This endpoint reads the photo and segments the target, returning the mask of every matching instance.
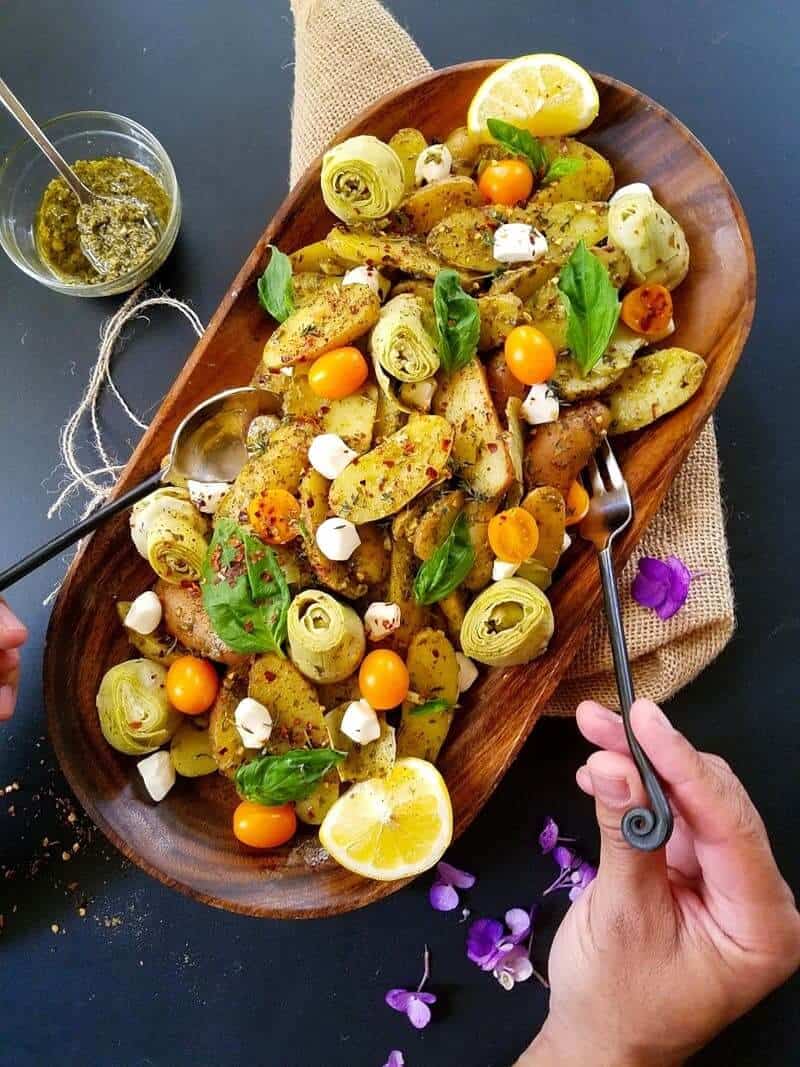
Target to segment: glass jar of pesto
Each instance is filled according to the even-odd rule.
[[[0,171],[0,242],[9,256],[25,273],[55,290],[69,295],[105,296],[128,291],[145,281],[161,266],[175,243],[181,219],[181,197],[174,169],[167,153],[152,134],[133,120],[105,112],[78,112],[56,118],[43,125],[46,133],[90,188],[104,196],[133,196],[147,205],[157,225],[156,240],[145,245],[134,232],[124,236],[116,267],[101,278],[81,252],[77,223],[78,203],[35,146],[26,139],[10,152]],[[124,229],[125,213],[113,221]],[[126,241],[132,253],[125,264]],[[108,219],[98,219],[96,225],[108,225]]]

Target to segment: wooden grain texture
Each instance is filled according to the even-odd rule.
[[[209,904],[252,915],[288,918],[323,916],[359,908],[398,889],[403,883],[376,883],[351,875],[324,857],[313,836],[302,837],[288,847],[267,855],[250,853],[234,840],[229,822],[237,799],[230,783],[216,775],[192,781],[182,780],[157,807],[147,800],[132,760],[115,753],[103,740],[97,722],[94,697],[106,668],[131,654],[116,618],[115,599],[132,599],[153,577],[132,546],[125,514],[95,534],[72,565],[51,618],[44,661],[44,684],[51,738],[66,777],[91,818],[126,856],[163,882]],[[683,225],[691,247],[692,269],[675,296],[678,331],[669,341],[704,354],[709,368],[701,389],[686,406],[626,441],[617,442],[636,507],[636,518],[619,543],[616,555],[620,565],[628,558],[725,388],[745,343],[754,311],[755,265],[748,227],[738,200],[716,163],[690,132],[665,110],[630,87],[598,75],[600,117],[583,138],[611,160],[619,183],[643,180]],[[451,792],[458,835],[470,824],[509,767],[578,649],[601,596],[596,563],[588,546],[579,546],[551,591],[557,633],[546,655],[528,666],[488,672],[472,689],[445,748],[440,765]],[[319,194],[319,159],[290,193],[237,276],[120,479],[119,493],[155,469],[184,413],[216,391],[248,382],[269,331],[268,321],[257,301],[254,281],[263,268],[268,242],[288,252],[324,236],[332,223]],[[339,139],[365,131],[387,139],[397,128],[414,125],[435,141],[463,122],[470,96],[499,61],[484,61],[432,73],[390,95],[355,119]]]

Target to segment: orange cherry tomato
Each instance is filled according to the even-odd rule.
[[[298,532],[297,523],[300,516],[300,504],[287,490],[277,488],[264,490],[252,498],[248,506],[248,518],[253,529],[260,538],[270,544],[284,544],[295,538]]]
[[[506,159],[490,163],[484,170],[479,179],[479,190],[484,199],[491,203],[512,206],[527,199],[533,190],[533,174],[529,166],[520,159]]]
[[[565,499],[566,510],[565,519],[565,525],[569,526],[579,524],[586,515],[589,509],[590,499],[586,490],[580,482],[576,480],[571,484]]]
[[[368,367],[365,358],[357,348],[349,346],[335,349],[319,357],[311,366],[308,376],[309,386],[315,395],[328,399],[340,399],[352,394],[364,383],[368,376]]]
[[[506,364],[514,377],[524,384],[531,385],[548,381],[554,375],[556,364],[556,355],[553,345],[545,335],[534,326],[522,325],[512,329],[505,341],[504,350]]]
[[[404,661],[396,652],[386,649],[378,649],[367,654],[362,662],[359,672],[359,684],[362,697],[375,709],[386,710],[396,707],[405,699],[409,689],[409,673]]]
[[[215,701],[219,686],[219,678],[215,669],[209,660],[187,655],[181,657],[171,664],[167,674],[166,685],[169,701],[176,710],[188,715],[198,715],[208,710]]]
[[[662,333],[668,327],[673,315],[673,305],[670,291],[663,286],[656,284],[646,284],[638,287],[629,292],[623,299],[620,314],[623,321],[630,329],[646,336]]]
[[[283,844],[294,836],[297,826],[297,818],[293,805],[267,806],[245,800],[238,805],[233,814],[233,831],[236,838],[244,844],[253,848],[264,849],[273,848]]]
[[[490,520],[488,528],[488,539],[495,556],[502,561],[512,563],[521,563],[530,558],[535,551],[539,540],[538,526],[532,515],[522,507],[514,507],[497,514]]]

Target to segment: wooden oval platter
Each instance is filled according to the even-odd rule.
[[[129,656],[127,641],[117,621],[115,600],[129,599],[153,579],[151,571],[132,546],[125,513],[95,533],[72,564],[51,618],[44,661],[44,683],[51,738],[65,775],[88,814],[121,851],[157,879],[207,903],[251,915],[284,918],[328,916],[362,907],[397,890],[403,884],[368,881],[345,871],[327,857],[312,834],[268,855],[249,853],[232,837],[230,816],[237,800],[232,784],[217,775],[181,781],[160,805],[151,804],[143,790],[134,761],[115,752],[102,740],[94,698],[105,670]],[[755,307],[755,264],[747,222],[731,186],[709,153],[674,116],[639,92],[606,76],[597,76],[601,113],[589,131],[579,136],[610,159],[619,184],[644,180],[685,229],[692,255],[691,273],[675,294],[678,333],[669,341],[701,353],[709,364],[701,389],[686,406],[619,445],[636,507],[636,518],[619,543],[616,560],[621,567],[646,527],[729,380],[745,343]],[[575,549],[550,594],[556,619],[556,634],[545,656],[526,666],[487,672],[472,689],[451,733],[439,764],[451,792],[457,835],[475,818],[512,762],[574,656],[602,596],[594,554],[585,546]],[[233,283],[120,478],[119,493],[156,469],[181,418],[198,403],[219,390],[248,383],[271,327],[257,300],[255,281],[264,267],[269,242],[288,252],[325,236],[333,222],[319,194],[319,159],[287,197]],[[475,88],[500,61],[479,61],[434,72],[388,95],[356,118],[339,138],[369,132],[387,140],[400,127],[417,126],[433,141],[462,122]]]

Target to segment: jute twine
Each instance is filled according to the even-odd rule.
[[[717,449],[713,425],[709,423],[700,436],[659,511],[620,578],[623,616],[637,693],[662,702],[692,680],[721,652],[734,632],[734,607],[721,500]],[[376,0],[290,0],[295,19],[295,75],[291,153],[291,182],[295,182],[310,162],[356,113],[390,90],[432,69],[411,37]],[[52,515],[79,490],[87,495],[82,514],[88,514],[107,497],[122,467],[104,446],[97,418],[97,403],[106,387],[135,426],[143,429],[147,426],[130,408],[111,379],[112,358],[123,327],[153,305],[172,306],[187,318],[199,337],[204,328],[190,306],[163,293],[148,297],[141,288],[134,292],[103,328],[98,358],[82,401],[61,432],[61,452],[70,479],[49,511]],[[600,614],[594,621],[586,641],[546,711],[552,715],[572,715],[579,700],[591,696],[613,706],[618,702],[604,617]],[[639,557],[646,555],[663,558],[671,554],[681,557],[692,572],[703,576],[694,581],[685,608],[666,623],[633,602],[629,592]],[[85,418],[89,418],[97,464],[86,470],[76,456],[75,441]]]
[[[717,450],[713,425],[706,426],[657,515],[620,578],[623,613],[636,691],[662,702],[693,679],[726,645],[734,630],[734,607],[721,500]],[[294,183],[309,163],[356,113],[390,90],[432,69],[411,37],[376,0],[290,0],[295,19],[295,66],[291,174]],[[614,707],[618,702],[604,617],[597,616],[586,641],[548,707],[547,714],[572,715],[579,700],[592,696]],[[629,591],[639,557],[646,555],[664,558],[671,553],[683,559],[691,571],[704,575],[693,583],[685,608],[666,623],[632,601]]]

